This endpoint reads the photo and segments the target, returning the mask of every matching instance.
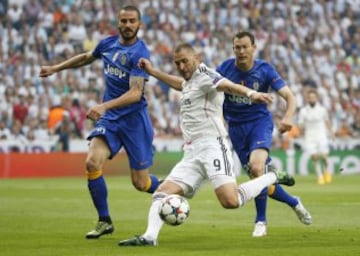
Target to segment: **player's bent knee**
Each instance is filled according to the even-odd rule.
[[[139,191],[141,191],[145,192],[147,187],[147,181],[139,180],[133,180],[132,183],[135,188]]]
[[[262,164],[255,163],[255,164],[253,163],[249,163],[250,176],[254,178],[254,177],[258,177],[264,174],[264,165]]]
[[[228,209],[234,209],[239,208],[239,204],[238,202],[228,201],[226,202],[221,202],[223,208]]]
[[[88,157],[90,158],[87,158],[85,163],[86,167],[86,170],[89,172],[93,172],[98,170],[101,169],[100,163],[94,158],[92,157]]]
[[[222,198],[220,201],[221,204],[223,208],[228,209],[234,209],[239,208],[239,202],[237,198],[233,198],[227,197],[226,198]]]

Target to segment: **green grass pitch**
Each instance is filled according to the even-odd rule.
[[[86,180],[82,178],[26,179],[0,180],[0,255],[5,256],[59,255],[63,256],[94,255],[144,255],[148,256],[175,255],[207,255],[242,255],[251,256],[255,255],[298,256],[326,255],[335,256],[360,255],[360,175],[335,176],[332,184],[322,186],[316,185],[314,176],[303,177],[297,176],[297,185],[286,189],[289,193],[300,196],[306,207],[311,211],[314,223],[310,227],[300,223],[291,209],[287,206],[270,199],[268,205],[268,236],[260,238],[252,238],[251,233],[253,228],[254,204],[250,201],[245,207],[234,210],[221,209],[209,184],[206,184],[190,202],[191,210],[190,216],[186,223],[178,227],[164,226],[160,235],[158,247],[140,247],[124,248],[117,245],[118,241],[141,233],[146,229],[147,213],[151,198],[149,194],[137,192],[131,185],[129,177],[108,177],[109,203],[116,230],[112,235],[104,236],[97,240],[86,240],[83,235],[95,225],[96,214],[88,194]],[[238,181],[243,181],[247,178],[242,176]]]

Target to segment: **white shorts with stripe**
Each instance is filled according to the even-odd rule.
[[[185,197],[192,198],[196,192],[205,180],[209,180],[215,189],[222,185],[230,183],[236,183],[236,180],[233,168],[233,161],[231,149],[228,138],[218,137],[201,137],[190,143],[186,143],[184,146],[184,155],[181,161],[175,165],[166,179],[176,183],[183,188]]]

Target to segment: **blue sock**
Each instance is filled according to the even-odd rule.
[[[283,202],[287,204],[291,207],[295,207],[298,203],[298,200],[294,197],[290,195],[278,184],[276,184],[273,193],[270,195],[269,196],[274,199],[278,201]]]
[[[265,222],[266,222],[266,216],[267,198],[267,194],[268,188],[264,188],[260,194],[256,197],[255,197],[256,215],[255,223],[260,221]]]
[[[110,217],[107,201],[107,188],[104,177],[100,176],[99,178],[92,180],[88,180],[88,186],[91,197],[99,216],[99,220],[109,220],[106,222],[109,222]]]
[[[151,183],[149,187],[146,191],[146,192],[150,193],[154,193],[157,188],[160,184],[160,182],[158,178],[155,175],[151,174],[148,176],[150,177]]]

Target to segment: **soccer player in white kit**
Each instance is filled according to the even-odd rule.
[[[331,182],[332,178],[327,168],[328,164],[327,159],[329,151],[329,136],[332,136],[331,124],[329,118],[326,108],[319,103],[317,93],[314,89],[307,92],[307,100],[308,104],[300,109],[298,123],[300,130],[304,135],[305,142],[304,147],[305,150],[311,157],[312,162],[316,172],[317,177],[317,181],[320,185]]]
[[[182,91],[180,118],[184,141],[184,154],[182,160],[173,168],[168,176],[154,193],[148,216],[148,224],[146,232],[142,235],[118,242],[120,246],[142,246],[146,245],[155,246],[163,223],[158,213],[161,200],[170,194],[178,194],[189,198],[193,197],[197,190],[205,180],[209,180],[214,188],[215,193],[222,206],[229,209],[238,208],[259,194],[264,188],[277,182],[293,185],[295,180],[286,173],[280,171],[270,172],[250,181],[237,185],[233,167],[233,161],[228,138],[228,134],[223,120],[222,107],[225,92],[240,95],[246,95],[254,102],[269,103],[273,99],[269,94],[256,92],[242,85],[235,84],[200,62],[199,58],[191,45],[185,43],[177,46],[174,51],[174,62],[179,72],[182,77],[172,76],[154,68],[149,60],[140,59],[139,64],[146,72],[169,85],[174,89]]]

